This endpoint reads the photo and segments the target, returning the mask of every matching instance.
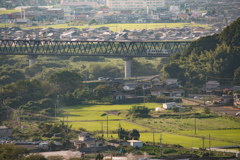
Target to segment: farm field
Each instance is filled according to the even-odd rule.
[[[146,124],[151,127],[153,127],[160,130],[174,131],[181,130],[194,130],[195,123],[194,118],[168,118],[162,117],[164,118],[149,118],[139,119],[138,122],[142,124]],[[208,130],[227,129],[236,129],[236,128],[240,129],[240,125],[239,122],[236,122],[228,119],[224,119],[220,117],[212,117],[210,118],[196,118],[196,122],[197,130]]]
[[[95,121],[91,122],[69,122],[69,125],[72,125],[72,128],[77,129],[81,128],[80,127],[88,130],[89,131],[101,131],[102,129],[102,123],[103,125],[103,130],[106,135],[107,131],[107,121]],[[128,130],[136,129],[140,131],[147,131],[151,130],[149,128],[138,125],[122,120],[120,121],[108,121],[108,130],[111,131],[115,131],[115,133],[118,129],[119,125],[120,122],[121,127]]]
[[[81,110],[92,111],[103,111],[120,110],[124,110],[129,109],[133,106],[135,105],[138,106],[143,106],[143,103],[138,103],[134,104],[125,104],[109,105],[79,105],[69,106],[62,109],[65,111],[72,112],[83,111]],[[163,104],[151,103],[146,103],[145,106],[149,108],[153,108],[152,109],[157,107],[161,107],[162,105]]]
[[[193,147],[202,148],[202,138],[192,137],[185,136],[172,134],[164,132],[163,133],[155,133],[155,143],[159,143],[160,135],[161,134],[162,134],[162,143],[165,144],[179,144],[184,147],[187,148],[191,148],[191,146]],[[140,133],[140,140],[146,142],[152,142],[153,140],[153,133]],[[234,143],[224,142],[226,141],[221,141],[211,140],[211,146],[213,147],[220,146],[235,145]],[[205,147],[209,147],[209,143],[208,139],[205,139]],[[112,134],[113,137],[116,138],[118,137],[118,134]],[[104,135],[105,137],[107,136],[105,135]]]
[[[177,113],[173,113],[170,111],[165,111],[160,114],[170,114],[170,116],[165,116],[154,118],[137,118],[131,123],[131,117],[128,121],[122,114],[118,115],[109,114],[108,119],[108,129],[109,133],[108,137],[118,138],[116,132],[120,124],[121,127],[127,130],[137,129],[141,133],[140,140],[147,142],[147,141],[152,142],[153,138],[152,129],[150,128],[155,128],[155,138],[155,142],[159,142],[160,130],[162,133],[163,143],[168,144],[179,144],[186,148],[195,147],[202,148],[202,137],[205,136],[205,147],[209,147],[208,136],[210,133],[211,137],[211,146],[235,145],[240,143],[240,123],[232,120],[222,118],[215,115],[209,116],[204,116],[204,114],[198,118],[196,118],[197,128],[197,136],[193,135],[194,129],[194,118],[190,116],[190,118],[180,118],[177,116],[171,116],[171,114],[179,114]],[[106,111],[123,111],[129,109],[134,105],[144,105],[141,103],[137,104],[107,105],[81,105],[69,106],[61,109],[65,111],[65,113],[58,116],[58,120],[62,120],[63,116],[66,122],[66,112],[69,112],[68,120],[71,121],[67,124],[72,125],[72,128],[77,129],[81,128],[91,132],[96,131],[99,135],[103,127],[104,136],[107,136],[107,121]],[[146,106],[150,108],[162,107],[162,104],[152,103],[146,103]],[[195,108],[191,111],[186,113],[188,114],[192,112],[201,113],[204,111],[200,108]],[[153,110],[151,113],[155,114]]]
[[[6,27],[4,26],[9,27],[15,24],[9,23],[0,23],[0,27]]]
[[[20,10],[10,9],[8,10],[0,10],[0,15],[5,14],[10,14],[16,12],[20,12]]]
[[[197,24],[185,23],[129,23],[127,24],[107,24],[95,25],[87,26],[89,25],[79,26],[70,26],[67,24],[48,25],[46,26],[37,26],[38,29],[39,28],[46,28],[50,27],[55,28],[68,28],[75,27],[80,29],[85,28],[98,28],[103,26],[105,27],[109,27],[110,30],[115,32],[119,32],[120,30],[127,29],[127,30],[136,29],[140,30],[145,29],[163,28],[165,27],[172,28],[176,27],[191,26],[200,26],[210,28],[206,25]],[[36,28],[36,27],[26,27],[22,29]]]
[[[222,139],[226,140],[240,143],[240,129],[234,129],[230,130],[197,130],[196,135],[199,136],[204,136],[208,137],[209,133],[211,137],[217,139]],[[179,133],[190,135],[192,135],[192,131],[180,131]]]

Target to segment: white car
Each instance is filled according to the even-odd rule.
[[[194,99],[200,99],[200,97],[196,96],[195,95]]]
[[[237,115],[235,116],[240,116],[240,112],[239,112],[235,114]]]

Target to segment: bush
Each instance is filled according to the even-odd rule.
[[[163,151],[164,154],[173,153],[177,152],[177,150],[170,148],[164,148]]]
[[[39,154],[33,154],[25,158],[25,160],[47,160],[43,155]]]
[[[134,118],[141,117],[146,117],[150,111],[150,109],[144,106],[132,106],[132,108],[128,110],[128,114],[133,116]]]
[[[173,107],[171,110],[174,112],[179,112],[179,107]]]
[[[210,114],[210,108],[208,106],[204,106],[204,113],[206,114]]]

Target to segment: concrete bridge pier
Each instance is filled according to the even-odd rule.
[[[33,65],[34,63],[35,65],[35,60],[37,57],[37,55],[28,55],[27,57],[29,60],[29,66]]]
[[[127,78],[131,77],[131,62],[133,58],[131,57],[124,57],[123,59],[125,62],[125,78]]]

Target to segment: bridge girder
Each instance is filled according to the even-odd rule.
[[[0,55],[40,55],[63,56],[98,56],[121,57],[168,57],[175,53],[180,53],[186,48],[187,48],[192,41],[162,41],[148,42],[116,41],[60,41],[38,40],[0,40]],[[171,54],[148,54],[146,49],[169,49],[171,52]]]

